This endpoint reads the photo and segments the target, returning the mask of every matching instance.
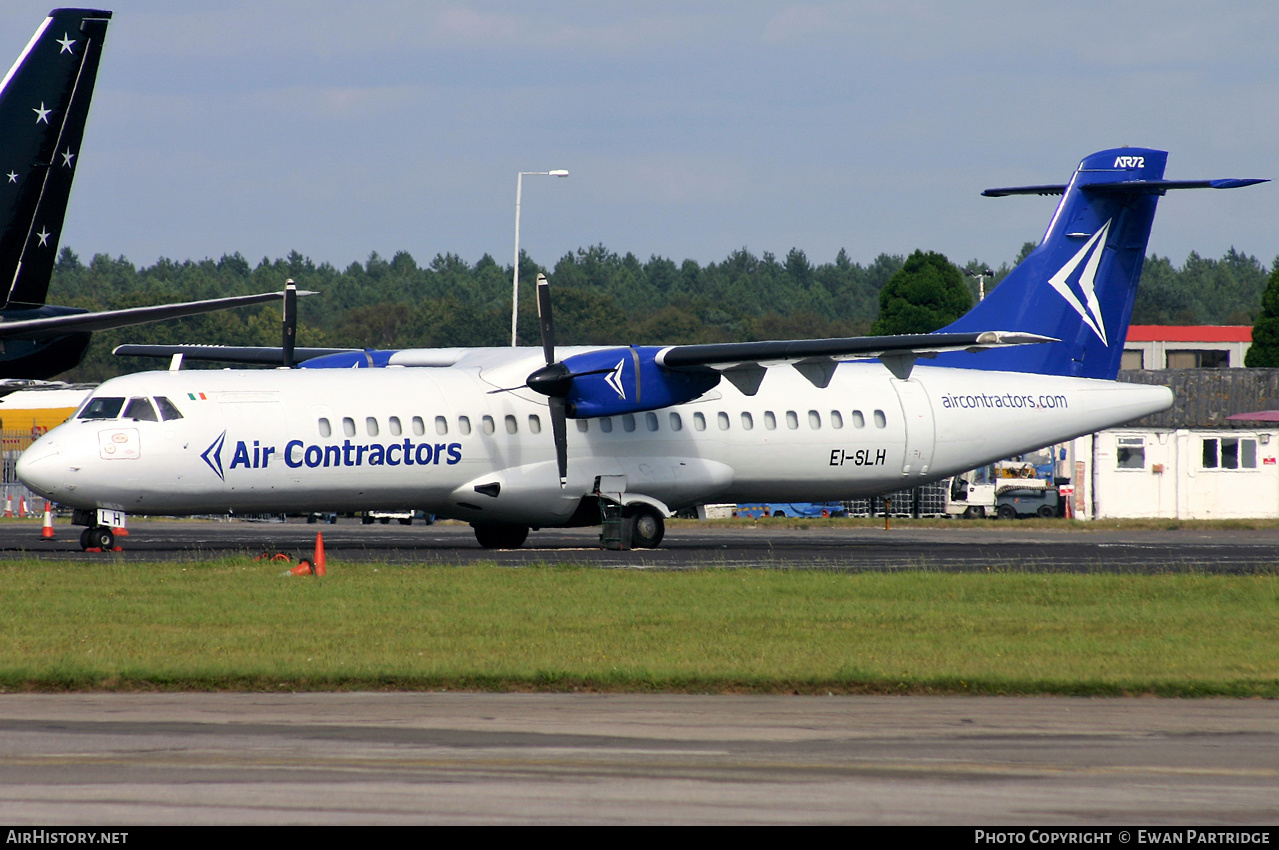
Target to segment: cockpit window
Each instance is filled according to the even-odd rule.
[[[183,417],[179,410],[165,397],[155,397],[155,402],[159,410],[161,418],[166,421],[171,420],[182,419]]]
[[[117,417],[124,403],[124,398],[118,397],[97,397],[90,400],[80,413],[78,419],[113,419]]]
[[[145,421],[158,421],[158,417],[150,401],[146,398],[139,397],[130,399],[124,413],[124,418]]]

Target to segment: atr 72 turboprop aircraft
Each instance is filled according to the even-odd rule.
[[[32,490],[75,509],[84,547],[110,547],[125,514],[338,511],[417,508],[470,522],[484,547],[519,547],[531,528],[600,524],[600,499],[622,505],[634,546],[657,546],[670,512],[702,502],[845,499],[902,489],[1166,409],[1174,400],[1168,388],[1117,383],[1118,369],[1157,200],[1169,189],[1238,187],[1262,180],[1164,181],[1166,152],[1124,147],[1087,156],[1066,184],[988,190],[985,195],[1062,194],[1040,245],[983,301],[946,329],[923,335],[669,346],[577,347],[556,352],[546,278],[537,284],[543,347],[330,352],[299,350],[300,369],[148,372],[116,378],[101,385],[74,418],[37,441],[20,459],[17,474]],[[181,346],[136,353],[253,360],[263,351]]]
[[[105,35],[112,12],[83,9],[57,9],[49,13],[0,84],[0,364],[0,395],[34,384],[78,365],[88,346],[91,332],[254,304],[282,297],[280,292],[90,313],[80,308],[45,305]]]

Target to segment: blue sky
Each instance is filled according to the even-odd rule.
[[[1169,150],[1169,178],[1279,177],[1279,4],[1237,2],[723,2],[280,2],[117,0],[110,29],[62,242],[86,257],[101,251],[147,265],[159,257],[198,259],[239,251],[253,262],[294,250],[338,266],[407,249],[422,265],[441,252],[512,260],[516,172],[566,168],[570,178],[525,177],[520,245],[545,266],[578,247],[601,243],[615,251],[717,262],[739,247],[782,255],[797,246],[814,262],[830,261],[842,246],[856,262],[921,248],[998,265],[1040,235],[1052,212],[1050,198],[980,198],[984,187],[1063,181],[1087,152],[1128,144]],[[1162,201],[1149,249],[1180,263],[1191,249],[1216,258],[1232,245],[1269,263],[1279,252],[1279,184],[1237,190],[1175,193]],[[0,62],[11,63],[53,4],[10,0],[0,10]]]

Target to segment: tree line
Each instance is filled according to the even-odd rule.
[[[561,344],[682,343],[863,335],[881,318],[881,292],[909,260],[904,256],[882,254],[866,265],[852,261],[842,249],[831,262],[814,264],[801,249],[791,249],[784,257],[738,249],[722,261],[702,264],[653,256],[646,261],[596,245],[565,254],[549,269],[520,253],[520,344],[539,344],[533,287],[539,271],[552,281],[557,335]],[[144,268],[100,253],[84,264],[70,247],[61,249],[50,290],[53,302],[99,310],[281,289],[286,278],[322,294],[300,301],[298,345],[370,348],[496,346],[510,344],[511,269],[486,254],[473,264],[453,253],[439,254],[423,267],[406,251],[387,259],[375,254],[342,270],[292,252],[286,258],[251,263],[238,253],[198,261],[162,259]],[[1133,317],[1134,324],[1252,324],[1258,315],[1269,271],[1257,258],[1231,249],[1218,261],[1192,253],[1180,267],[1154,254],[1146,260]],[[110,350],[121,343],[213,343],[237,345],[279,345],[281,333],[279,305],[250,308],[97,333],[83,363],[62,379],[91,382],[159,364],[111,356]],[[987,292],[1006,276],[1016,262],[1001,264],[985,282]],[[973,259],[954,272],[982,272],[988,265]],[[976,301],[977,281],[966,275],[962,282]],[[1035,247],[1027,242],[1016,261]]]

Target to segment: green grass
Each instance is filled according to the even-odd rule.
[[[0,686],[5,690],[108,689],[459,689],[677,691],[681,692],[1008,693],[1279,696],[1279,575],[1224,576],[1183,572],[1148,575],[905,572],[892,574],[748,569],[669,571],[547,567],[347,565],[332,561],[326,579],[280,577],[281,567],[242,560],[201,563],[66,563],[27,561],[0,566]]]

